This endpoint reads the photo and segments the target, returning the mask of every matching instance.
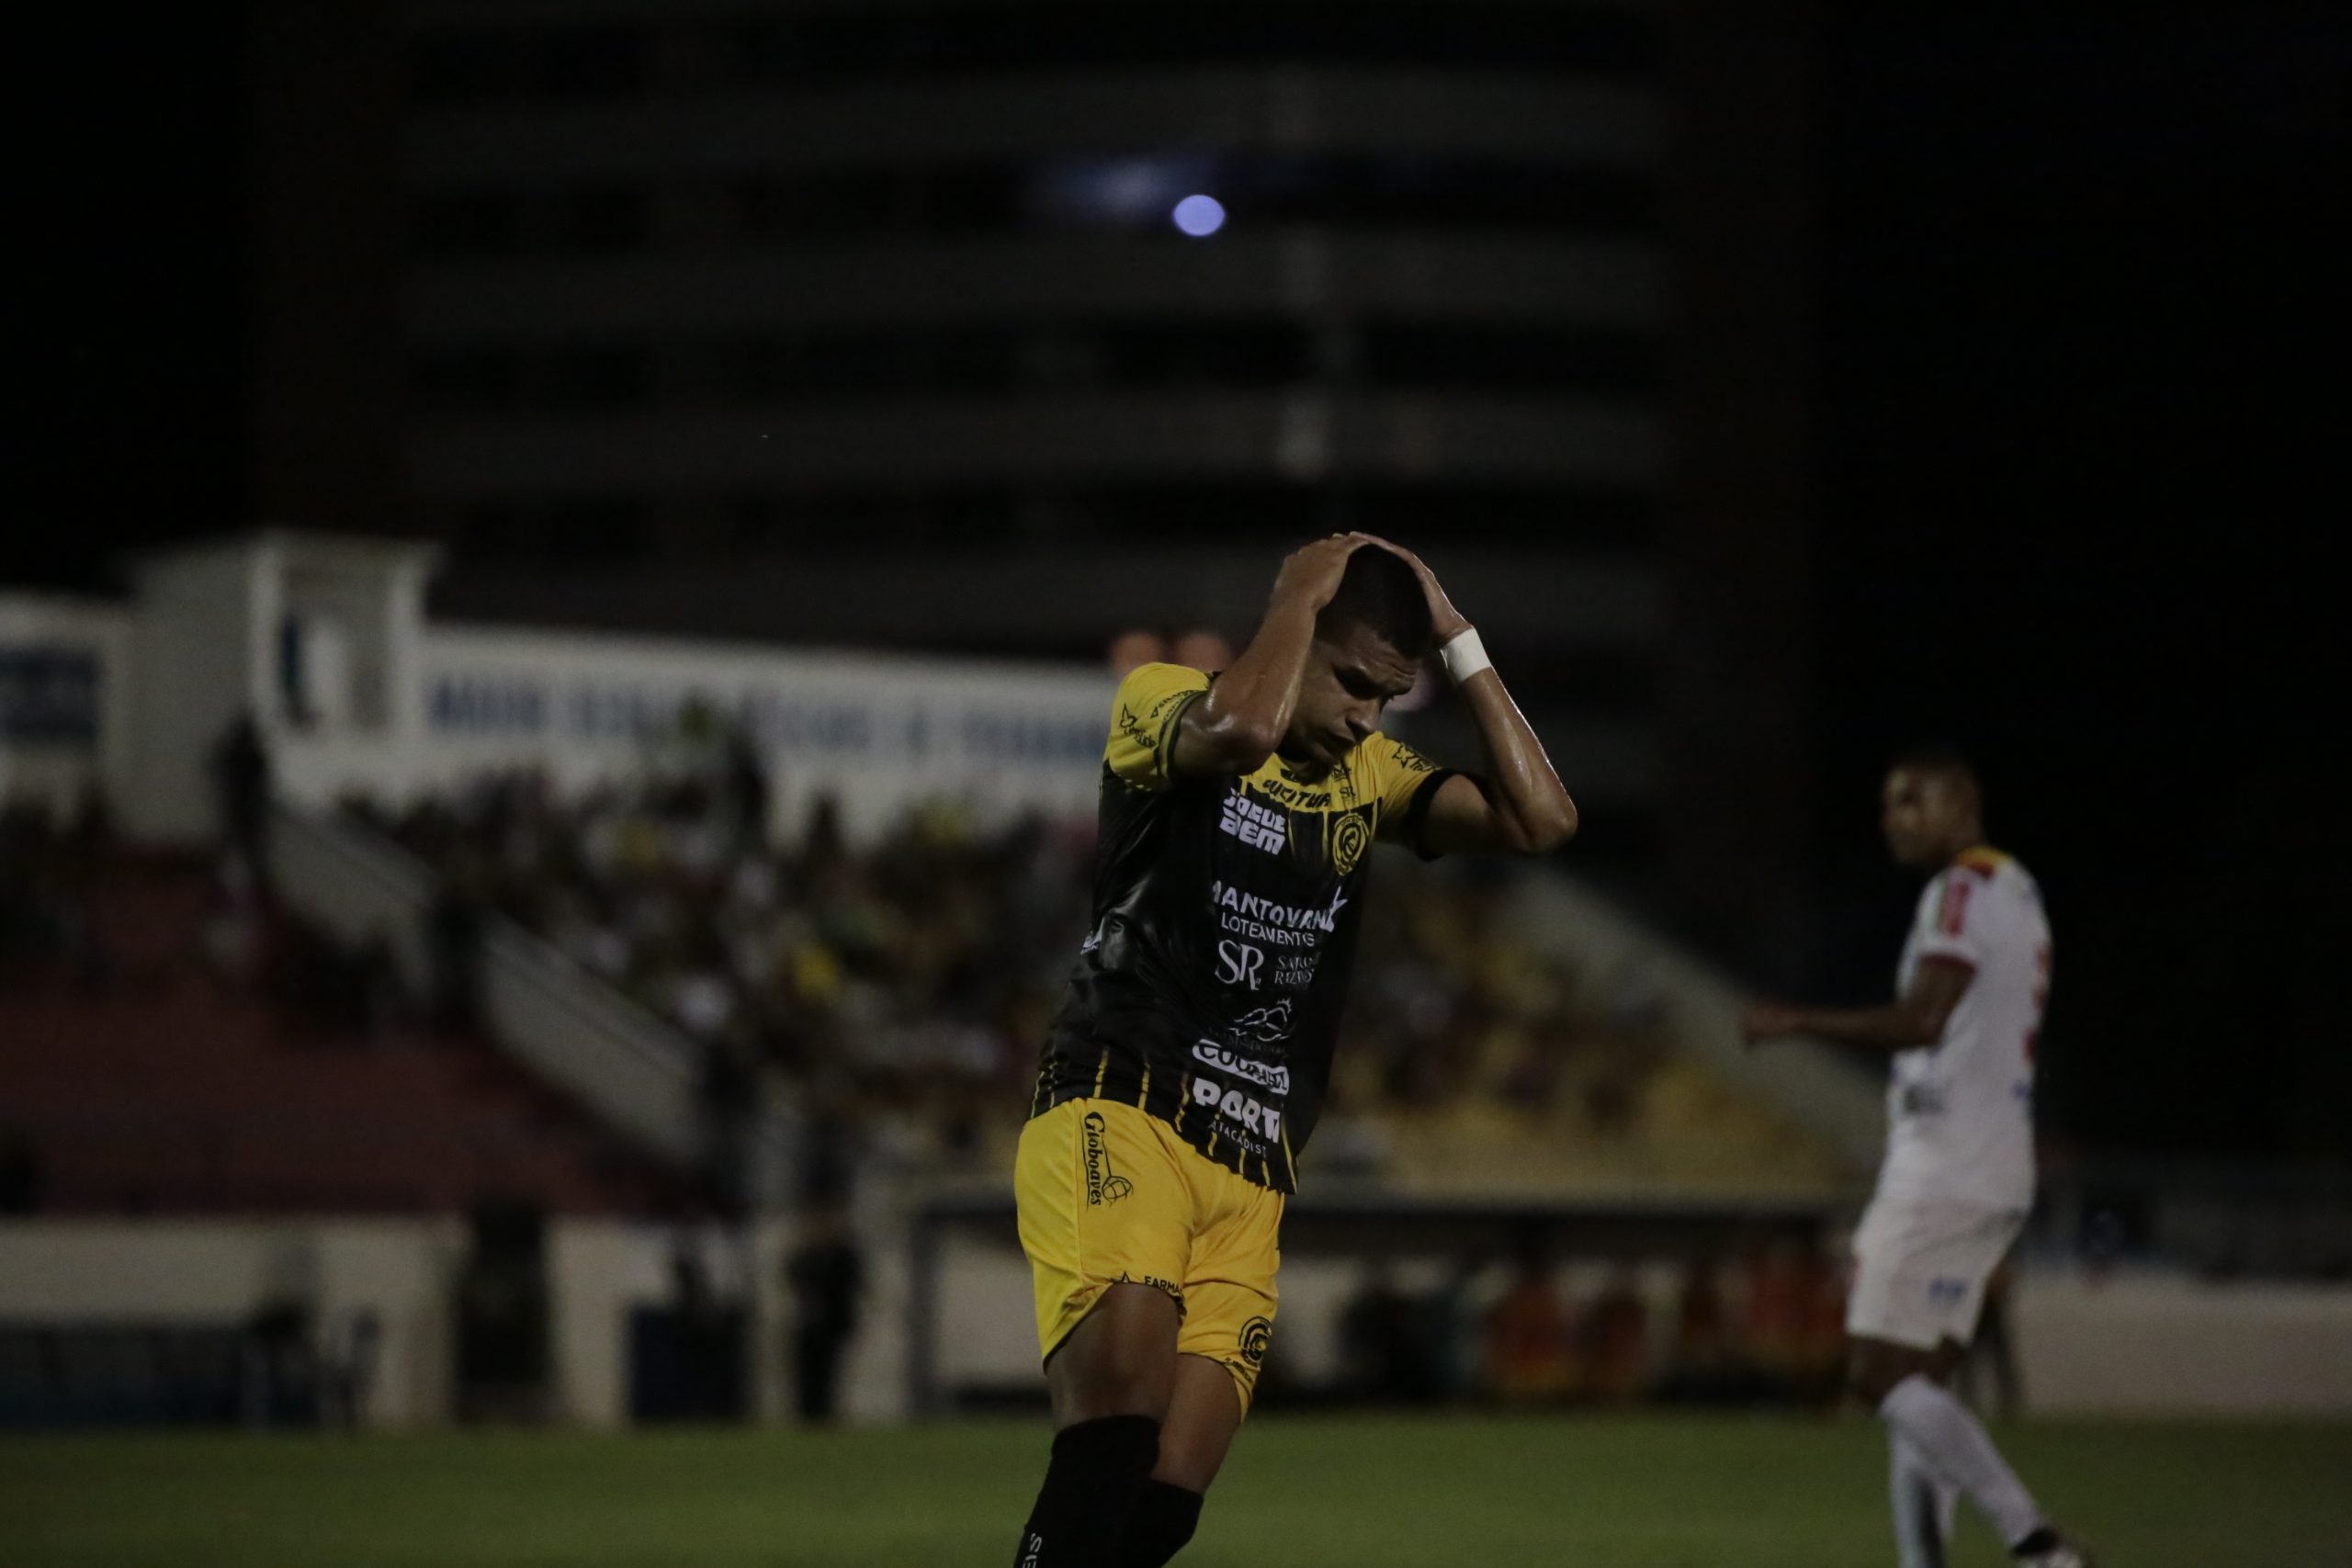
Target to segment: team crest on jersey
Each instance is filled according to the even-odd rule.
[[[1355,813],[1347,813],[1333,818],[1329,837],[1330,858],[1334,871],[1341,876],[1351,874],[1372,842],[1372,832],[1363,817]]]

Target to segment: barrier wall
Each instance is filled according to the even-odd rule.
[[[468,1250],[467,1224],[459,1218],[383,1220],[322,1217],[313,1221],[0,1221],[0,1325],[14,1326],[128,1325],[235,1328],[266,1305],[293,1298],[310,1305],[322,1336],[334,1342],[361,1313],[372,1313],[382,1329],[376,1376],[364,1416],[373,1429],[408,1429],[446,1425],[454,1413],[455,1288]],[[547,1253],[556,1419],[584,1427],[624,1425],[628,1407],[628,1327],[631,1311],[672,1300],[670,1261],[678,1234],[662,1226],[571,1219],[548,1224]],[[716,1261],[722,1290],[753,1292],[759,1385],[767,1389],[779,1381],[781,1232],[771,1227],[753,1239],[754,1268],[727,1269],[727,1249],[689,1238]]]
[[[385,1332],[368,1424],[384,1429],[431,1427],[450,1419],[454,1342],[453,1290],[467,1242],[462,1220],[0,1222],[0,1324],[236,1325],[267,1302],[290,1294],[311,1301],[329,1332],[361,1310],[375,1312]],[[2102,1279],[2047,1269],[2026,1273],[2016,1294],[2016,1334],[2032,1416],[2285,1416],[2352,1418],[2352,1287],[2205,1283],[2163,1275]],[[578,1427],[613,1427],[627,1420],[628,1314],[671,1301],[670,1258],[682,1233],[659,1225],[578,1220],[551,1223],[548,1241],[557,1418]],[[951,1385],[1039,1388],[1026,1267],[1016,1251],[967,1239],[952,1243],[942,1260],[943,1373]],[[768,1420],[784,1417],[786,1310],[780,1282],[788,1226],[759,1226],[742,1247],[711,1234],[689,1233],[723,1296],[751,1302],[755,1409]],[[865,1326],[850,1362],[844,1412],[854,1422],[904,1417],[904,1257],[886,1235],[869,1235]],[[1362,1278],[1362,1263],[1325,1257],[1285,1263],[1276,1349],[1292,1375],[1312,1381],[1336,1369],[1338,1315]],[[1396,1281],[1409,1292],[1436,1284],[1442,1260],[1406,1257],[1396,1260]],[[1590,1267],[1570,1282],[1589,1289],[1600,1276]],[[1654,1269],[1653,1289],[1670,1294],[1672,1280]]]
[[[356,1314],[373,1313],[381,1329],[378,1370],[367,1417],[372,1427],[401,1428],[439,1424],[450,1414],[453,1341],[452,1290],[466,1241],[462,1220],[0,1222],[0,1322],[15,1325],[90,1325],[235,1326],[271,1302],[290,1298],[308,1302],[329,1337],[346,1332]]]
[[[2208,1415],[2352,1416],[2352,1287],[2270,1283],[2218,1284],[2164,1275],[2089,1276],[2071,1271],[2028,1274],[2019,1283],[2016,1300],[2016,1329],[2029,1409],[2038,1413],[2148,1416]]]

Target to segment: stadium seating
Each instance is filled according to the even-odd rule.
[[[528,927],[713,1051],[759,1073],[870,1157],[934,1174],[987,1179],[1008,1170],[1036,1048],[1085,922],[1092,826],[1028,819],[985,830],[947,805],[912,815],[879,844],[844,843],[821,804],[808,829],[781,846],[750,825],[723,776],[675,770],[566,798],[536,773],[494,773],[395,813],[355,803],[355,814],[413,852],[465,897]],[[1316,1168],[1322,1177],[1372,1176],[1402,1190],[1489,1192],[1832,1192],[1845,1173],[1813,1138],[1715,1080],[1668,1037],[1654,998],[1581,971],[1569,942],[1524,928],[1512,905],[1513,872],[1475,865],[1422,867],[1399,855],[1382,868]]]
[[[109,854],[77,864],[50,923],[74,932],[68,948],[15,942],[0,973],[0,1116],[36,1173],[37,1204],[46,1212],[286,1212],[391,1213],[458,1210],[488,1193],[540,1204],[558,1213],[639,1213],[675,1203],[677,1183],[614,1146],[584,1118],[468,1032],[424,1022],[401,998],[368,1010],[364,960],[334,951],[256,897],[225,892],[217,868],[206,859]]]

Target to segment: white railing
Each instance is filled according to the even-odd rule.
[[[698,1105],[699,1048],[676,1029],[616,992],[544,941],[501,917],[487,916],[481,935],[479,999],[486,1030],[498,1046],[541,1078],[561,1089],[633,1145],[679,1166],[693,1166],[705,1146]],[[289,906],[347,942],[384,939],[410,987],[424,994],[435,981],[431,926],[440,885],[428,866],[358,823],[281,803],[273,811],[270,848],[273,880]],[[772,1107],[761,1117],[752,1144],[754,1196],[777,1193],[795,1138],[793,1119]]]

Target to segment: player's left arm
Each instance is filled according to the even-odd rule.
[[[1974,967],[1962,959],[1931,954],[1920,961],[1903,997],[1888,1006],[1852,1010],[1804,1008],[1772,1001],[1755,1001],[1742,1010],[1741,1028],[1745,1042],[1751,1046],[1768,1039],[1811,1037],[1893,1053],[1936,1044],[1973,978]]]
[[[1426,853],[1545,855],[1564,846],[1578,829],[1577,809],[1540,742],[1491,665],[1470,674],[1459,687],[1476,721],[1488,755],[1488,769],[1483,777],[1456,774],[1442,780],[1430,799],[1419,834]],[[1450,600],[1427,565],[1411,552],[1385,540],[1374,540],[1409,563],[1422,582],[1430,611],[1435,639],[1441,649],[1474,628]]]

